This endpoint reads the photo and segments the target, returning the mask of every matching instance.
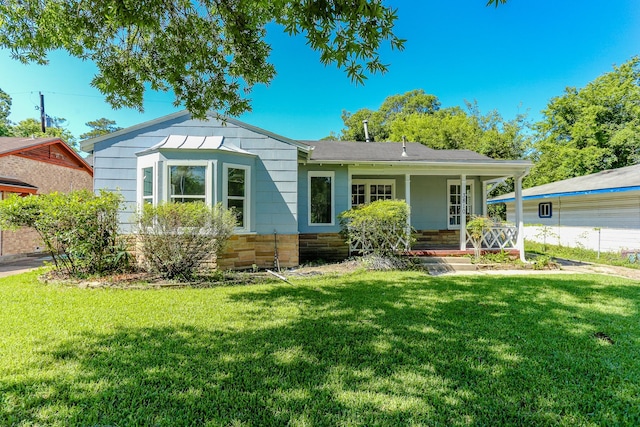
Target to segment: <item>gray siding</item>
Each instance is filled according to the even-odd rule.
[[[101,189],[120,190],[125,198],[126,209],[121,216],[123,228],[128,230],[132,215],[135,211],[137,184],[136,180],[137,162],[136,153],[149,148],[158,143],[165,137],[171,135],[183,135],[202,136],[221,135],[227,141],[242,149],[256,154],[258,158],[217,152],[209,155],[208,159],[217,159],[217,201],[221,201],[223,166],[225,162],[240,164],[252,164],[251,222],[253,231],[262,234],[274,233],[274,229],[283,234],[296,233],[298,212],[297,203],[297,147],[230,123],[224,124],[216,120],[205,121],[193,120],[186,116],[181,117],[127,133],[96,143],[94,150],[95,168],[94,187],[96,191]],[[178,158],[202,159],[202,155],[194,155],[192,151],[176,154]]]

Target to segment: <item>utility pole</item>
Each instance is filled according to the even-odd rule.
[[[40,99],[40,105],[41,125],[41,130],[44,134],[46,131],[46,118],[44,102],[44,95],[40,92],[39,91]]]

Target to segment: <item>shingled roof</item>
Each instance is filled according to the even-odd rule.
[[[437,161],[447,162],[456,161],[479,161],[494,160],[470,150],[436,150],[419,143],[406,143],[406,156],[402,156],[403,150],[402,143],[384,142],[360,142],[338,141],[301,141],[312,147],[309,161],[347,161],[351,162],[366,161],[379,162],[396,161],[400,162]]]

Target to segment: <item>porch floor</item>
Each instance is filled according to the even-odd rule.
[[[474,250],[472,247],[465,250],[460,250],[458,246],[432,246],[416,245],[406,252],[404,255],[422,257],[440,257],[457,256],[474,255]],[[503,251],[513,256],[519,256],[520,254],[519,249],[503,249]],[[482,255],[490,253],[500,253],[501,249],[482,249],[481,252]]]

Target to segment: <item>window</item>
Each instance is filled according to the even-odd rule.
[[[308,187],[309,201],[309,225],[334,225],[333,211],[334,201],[334,172],[309,172],[309,183]]]
[[[229,209],[233,209],[237,220],[237,229],[249,231],[249,205],[248,198],[250,186],[250,170],[248,166],[239,165],[225,164],[224,169],[224,192],[225,206]]]
[[[173,202],[185,202],[206,201],[206,166],[177,165],[169,166],[169,199]]]
[[[459,180],[447,180],[448,192],[448,229],[455,229],[460,227],[462,198],[461,184]],[[466,183],[466,218],[469,219],[473,211],[473,181]]]
[[[379,200],[387,200],[395,198],[395,180],[352,180],[351,191],[351,205],[353,207]]]
[[[540,218],[551,218],[552,216],[552,204],[551,202],[547,202],[545,203],[539,203],[538,209],[538,213]]]
[[[142,200],[143,204],[153,204],[153,196],[154,196],[153,192],[154,182],[153,172],[154,168],[152,167],[147,167],[142,169],[142,179],[143,183],[142,196]]]

